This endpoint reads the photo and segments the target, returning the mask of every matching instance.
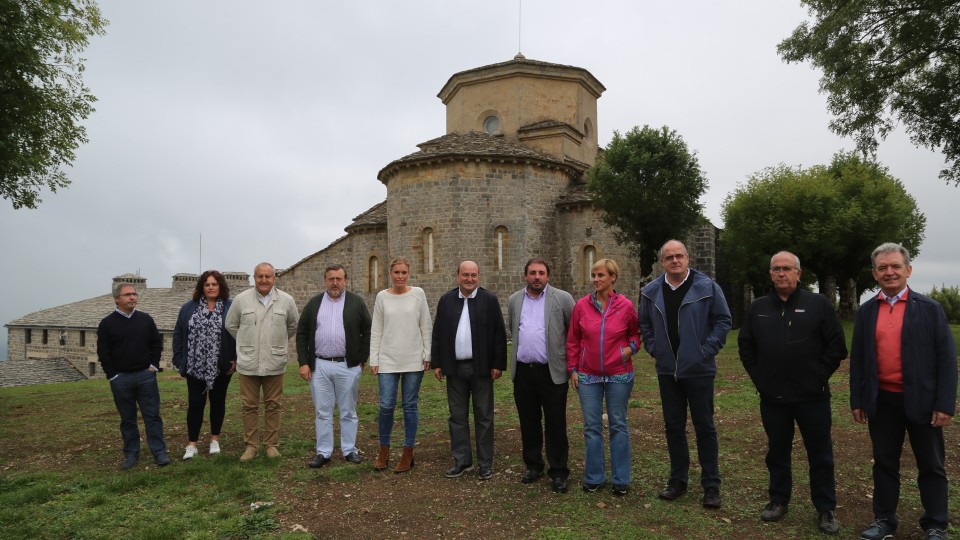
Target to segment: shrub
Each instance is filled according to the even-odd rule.
[[[940,303],[943,308],[950,323],[960,324],[960,287],[956,286],[948,287],[942,284],[939,290],[934,286],[928,295],[935,300]]]

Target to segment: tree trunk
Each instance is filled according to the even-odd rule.
[[[819,282],[819,292],[827,297],[830,301],[832,305],[836,306],[837,300],[837,288],[836,277],[829,275],[821,278]]]
[[[857,293],[855,280],[849,279],[840,288],[839,317],[843,320],[852,320],[859,306],[859,299]]]

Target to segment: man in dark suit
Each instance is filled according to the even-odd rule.
[[[926,540],[946,540],[948,494],[945,461],[943,427],[949,425],[955,412],[958,376],[956,347],[943,309],[937,302],[908,288],[907,281],[912,272],[909,252],[899,244],[885,243],[876,248],[871,255],[873,276],[880,286],[880,294],[861,305],[856,316],[851,353],[850,400],[854,421],[868,424],[872,444],[874,489],[873,506],[875,521],[860,535],[863,540],[882,540],[892,538],[898,526],[896,512],[900,488],[900,460],[906,431],[919,469],[917,480],[924,512],[918,519]]]
[[[506,340],[504,322],[499,302],[495,294],[479,287],[479,267],[474,261],[463,261],[458,265],[457,274],[458,287],[442,295],[438,303],[432,337],[431,361],[436,378],[441,381],[446,377],[452,457],[455,463],[446,473],[447,478],[453,478],[473,469],[468,418],[468,405],[472,396],[474,417],[479,479],[484,480],[492,478],[493,440],[493,381],[500,377],[506,366]]]
[[[527,469],[521,480],[525,484],[539,479],[544,474],[544,460],[541,453],[546,439],[546,453],[553,492],[567,493],[568,462],[568,443],[566,424],[567,383],[568,379],[565,344],[571,316],[575,301],[568,292],[549,286],[549,267],[544,259],[534,258],[527,262],[523,273],[527,286],[511,295],[508,301],[508,318],[514,343],[511,356],[510,372],[514,385],[514,396],[519,416],[522,446],[522,456]]]

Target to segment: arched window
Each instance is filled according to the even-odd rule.
[[[379,282],[379,262],[377,256],[373,256],[369,258],[368,269],[368,292],[373,292],[379,290],[380,287]]]
[[[593,246],[586,246],[583,253],[584,257],[583,257],[585,269],[585,282],[588,283],[592,282],[591,271],[594,264],[597,259],[596,256],[596,248]]]
[[[502,226],[497,226],[494,232],[494,243],[495,247],[494,268],[498,270],[503,270],[505,266],[505,258],[507,250],[508,231],[506,227]]]
[[[434,246],[434,235],[432,229],[428,227],[423,229],[422,237],[423,268],[425,273],[433,273],[435,269]]]

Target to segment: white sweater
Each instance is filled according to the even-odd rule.
[[[424,291],[418,287],[411,287],[410,291],[399,295],[391,293],[387,290],[380,291],[377,295],[374,308],[371,332],[370,366],[379,366],[379,372],[388,373],[419,371],[423,370],[423,362],[429,362],[432,334],[432,322]]]

